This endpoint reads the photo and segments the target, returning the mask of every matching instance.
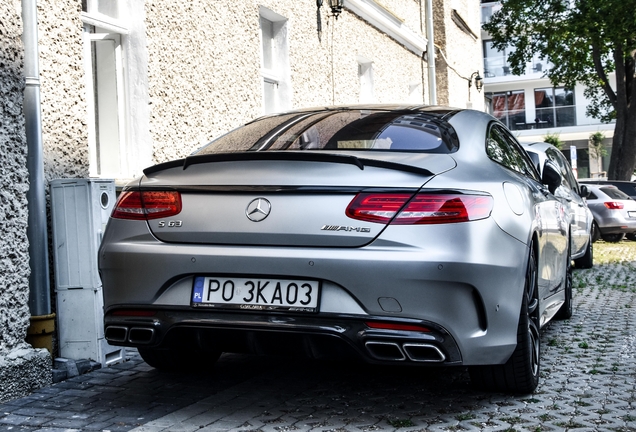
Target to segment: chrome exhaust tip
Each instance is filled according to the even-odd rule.
[[[418,362],[433,362],[437,363],[444,362],[446,358],[439,348],[431,344],[413,343],[406,343],[402,345],[403,350],[411,361]]]
[[[404,354],[402,350],[397,343],[390,342],[372,341],[367,341],[365,345],[369,353],[375,358],[380,360],[395,361],[402,361],[406,360],[406,356]]]
[[[128,342],[132,344],[147,344],[151,343],[154,337],[154,329],[150,328],[136,327],[129,329]]]
[[[107,341],[117,343],[122,343],[126,342],[128,334],[128,328],[121,326],[108,326],[105,330],[105,334],[104,336]]]

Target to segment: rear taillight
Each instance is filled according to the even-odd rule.
[[[180,213],[182,205],[180,193],[175,191],[126,191],[121,194],[110,217],[122,219],[146,220],[173,216]]]
[[[390,221],[412,196],[412,194],[370,194],[362,193],[357,195],[347,207],[346,214],[353,219],[362,220],[370,222],[386,223]]]
[[[624,207],[623,203],[610,201],[611,202],[604,202],[605,207],[609,209],[623,209]]]
[[[347,216],[359,220],[371,222],[399,224],[435,224],[465,222],[482,219],[489,217],[493,206],[493,200],[491,196],[483,195],[455,194],[443,194],[421,193],[412,198],[412,194],[400,194],[360,193],[352,200],[346,211]]]

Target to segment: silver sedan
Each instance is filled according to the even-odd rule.
[[[541,177],[513,135],[498,120],[482,112],[438,107],[360,106],[307,109],[259,118],[215,140],[188,157],[151,167],[123,190],[106,229],[98,258],[104,290],[105,337],[111,344],[136,347],[148,364],[161,369],[206,370],[223,351],[315,357],[351,357],[378,364],[443,365],[468,366],[473,384],[484,389],[521,393],[533,392],[538,383],[540,366],[539,329],[555,316],[572,314],[565,294],[571,290],[570,250],[571,222],[563,204],[553,195],[562,180],[556,168],[547,164]]]
[[[599,237],[608,242],[620,242],[626,234],[632,234],[636,232],[636,201],[613,185],[606,184],[602,185],[592,184],[587,184],[590,193],[587,199],[587,203],[594,217],[594,221],[596,232],[596,241]]]

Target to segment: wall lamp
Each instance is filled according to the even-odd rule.
[[[331,10],[332,16],[337,19],[339,15],[342,11],[344,4],[344,0],[327,0],[329,6]],[[318,39],[321,40],[322,30],[322,25],[321,20],[320,9],[323,4],[323,0],[316,0],[317,12],[316,11],[317,19],[317,27]]]
[[[472,85],[473,81],[474,81],[476,89],[477,89],[479,93],[482,89],[483,87],[483,79],[480,75],[478,71],[474,72],[473,72],[468,80],[468,82],[469,90]]]
[[[337,19],[339,15],[342,11],[342,9],[344,5],[344,0],[328,0],[328,3],[331,10],[333,16]]]

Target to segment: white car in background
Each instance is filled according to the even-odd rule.
[[[585,199],[588,195],[588,187],[578,183],[566,158],[555,146],[544,142],[521,143],[535,164],[541,174],[546,163],[548,160],[559,170],[561,177],[561,183],[554,193],[557,198],[564,204],[569,211],[571,222],[571,255],[575,262],[577,268],[592,268],[593,261],[594,219]]]
[[[594,221],[596,233],[594,240],[600,238],[608,242],[618,242],[622,240],[626,234],[633,235],[636,231],[636,201],[620,190],[616,186],[607,184],[606,185],[586,184],[589,190],[588,205],[594,216]]]

